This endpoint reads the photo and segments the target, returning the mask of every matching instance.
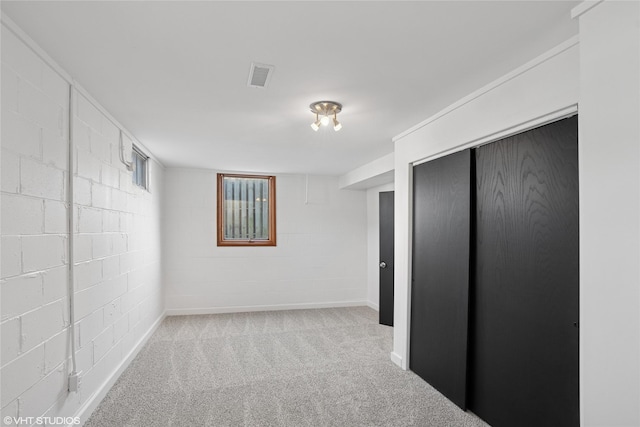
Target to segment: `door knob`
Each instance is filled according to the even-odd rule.
[[[383,261],[384,262],[380,262],[379,267],[384,269],[385,268],[387,267],[386,263]]]

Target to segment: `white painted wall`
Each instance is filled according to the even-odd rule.
[[[196,313],[277,309],[366,304],[367,288],[366,256],[367,252],[366,192],[339,190],[337,177],[308,176],[308,203],[305,205],[305,175],[276,175],[277,195],[277,247],[216,247],[216,171],[197,169],[167,169],[165,176],[165,195],[163,233],[165,293],[168,313]]]
[[[71,366],[69,307],[67,296],[68,265],[67,184],[68,169],[69,77],[36,47],[40,57],[7,28],[22,34],[16,27],[3,21],[1,38],[2,85],[1,278],[0,282],[2,351],[0,357],[1,404],[2,416],[21,417],[87,416],[106,391],[115,375],[163,313],[160,271],[160,216],[163,170],[156,162],[151,165],[151,194],[134,186],[118,157],[118,128],[82,95],[76,97],[74,137],[77,144],[74,173],[76,269],[76,333],[78,369],[82,371],[80,391],[69,393],[67,381]]]
[[[579,124],[580,146],[580,194],[581,286],[580,290],[581,332],[581,370],[583,426],[640,426],[640,3],[604,1],[580,16],[580,117]]]
[[[384,156],[350,171],[339,178],[339,188],[344,189],[361,190],[392,183],[394,178],[394,152]]]
[[[394,184],[392,183],[370,188],[366,190],[367,206],[367,304],[372,308],[379,310],[379,248],[379,192],[394,191]]]

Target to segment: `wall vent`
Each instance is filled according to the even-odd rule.
[[[270,81],[273,73],[274,67],[273,65],[269,65],[252,62],[251,65],[249,76],[247,84],[249,87],[262,88],[266,88]]]

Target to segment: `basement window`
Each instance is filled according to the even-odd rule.
[[[132,162],[134,166],[132,177],[132,182],[136,185],[144,189],[148,189],[148,169],[147,165],[148,161],[148,157],[137,147],[133,144],[132,155]]]
[[[227,174],[217,174],[217,246],[276,246],[276,237],[275,176]]]

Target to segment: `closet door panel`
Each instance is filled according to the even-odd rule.
[[[419,165],[414,167],[413,228],[413,266],[411,300],[410,369],[420,376],[461,408],[466,409],[466,385],[468,310],[470,226],[470,170],[471,152],[467,150]]]
[[[578,318],[579,262],[577,117],[572,117],[476,149],[476,202],[475,281],[472,293],[469,398],[469,408],[494,427],[579,426],[578,379]]]

